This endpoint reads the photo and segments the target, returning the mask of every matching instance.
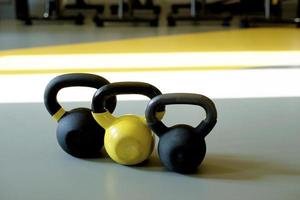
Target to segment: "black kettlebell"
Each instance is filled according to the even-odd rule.
[[[168,170],[186,174],[196,172],[198,167],[205,157],[206,151],[205,137],[214,127],[217,121],[217,112],[214,103],[209,98],[199,94],[177,93],[167,94],[160,95],[152,99],[147,106],[146,113],[147,124],[159,137],[158,151],[160,159],[163,164]],[[171,127],[168,127],[159,120],[155,115],[159,107],[166,105],[170,105],[173,104],[188,104],[202,106],[206,112],[206,118],[195,128],[191,126],[183,124],[179,124]]]
[[[57,95],[60,90],[64,88],[77,86],[90,87],[97,89],[109,83],[109,81],[102,77],[93,74],[77,73],[72,73],[58,76],[51,80],[46,87],[44,95],[44,103],[48,111],[57,122],[58,120],[57,133],[57,139],[59,144],[63,150],[73,156],[81,158],[91,158],[100,156],[100,152],[103,146],[104,130],[94,119],[91,113],[91,110],[87,108],[78,108],[67,111],[64,110],[57,100]],[[106,101],[105,106],[110,112],[113,112],[116,106],[116,97],[112,97]]]

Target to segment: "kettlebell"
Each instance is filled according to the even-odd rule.
[[[166,94],[160,95],[152,99],[148,104],[145,113],[148,126],[159,136],[158,151],[159,157],[164,166],[169,170],[180,173],[187,174],[196,172],[198,167],[204,159],[206,152],[206,147],[205,138],[215,125],[217,121],[217,112],[214,103],[209,98],[199,94],[179,93],[173,93],[171,94]],[[180,124],[168,127],[156,117],[157,110],[162,106],[173,104],[184,104],[197,105],[203,107],[206,113],[206,118],[195,128],[185,124]]]
[[[97,89],[109,83],[105,78],[93,74],[77,73],[72,73],[58,76],[51,80],[46,87],[44,95],[44,103],[48,111],[58,123],[56,134],[58,142],[62,149],[70,155],[81,158],[91,158],[100,156],[100,152],[103,146],[104,130],[93,118],[91,114],[91,110],[87,108],[76,108],[69,111],[64,110],[57,100],[57,95],[60,90],[64,88],[78,86],[91,87]],[[116,98],[112,96],[103,105],[112,113],[116,105]]]
[[[151,131],[147,126],[145,117],[129,114],[117,117],[113,116],[109,110],[105,106],[104,102],[110,97],[121,94],[140,94],[149,97],[150,99],[162,93],[155,87],[147,83],[139,82],[119,82],[106,85],[97,90],[92,101],[92,114],[97,123],[105,129],[104,144],[106,150],[109,156],[117,163],[125,165],[135,165],[143,162],[150,156],[153,150],[154,142],[154,136]],[[157,117],[161,119],[164,112],[164,108],[158,108]]]

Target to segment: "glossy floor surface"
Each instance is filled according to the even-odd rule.
[[[32,48],[17,50],[8,50],[0,52],[0,73],[5,74],[58,73],[75,72],[121,72],[144,71],[205,70],[259,68],[277,67],[282,68],[299,67],[300,63],[299,59],[300,55],[300,30],[295,28],[259,28],[255,29],[231,30],[204,33],[182,34],[171,36],[164,36],[148,37],[140,39],[133,39],[103,42],[83,43],[72,45],[64,45],[48,47]]]
[[[211,24],[206,24],[199,26],[194,26],[190,24],[169,28],[167,26],[163,26],[156,28],[145,26],[146,25],[133,26],[129,24],[113,24],[102,28],[98,28],[89,20],[84,26],[76,26],[69,22],[38,22],[32,26],[25,26],[20,22],[13,20],[0,20],[0,50],[24,48],[68,44],[74,44],[88,42],[110,41],[115,40],[126,39],[139,38],[163,35],[170,35],[187,33],[200,32],[216,31],[230,29],[236,29],[239,27],[235,25],[224,29],[220,24],[220,22],[214,22]]]
[[[182,175],[166,171],[161,164],[155,151],[147,164],[141,166],[129,167],[116,164],[105,155],[99,159],[78,159],[70,156],[63,152],[56,142],[56,123],[47,112],[42,103],[0,104],[0,120],[5,123],[1,123],[0,158],[1,167],[0,174],[0,198],[4,200],[21,200],[25,199],[38,200],[55,200],[71,199],[75,200],[90,199],[109,199],[113,200],[122,199],[128,200],[153,199],[179,200],[186,199],[203,199],[246,200],[260,199],[271,200],[298,200],[300,195],[300,173],[299,144],[300,136],[299,132],[300,98],[265,98],[261,99],[237,99],[215,100],[218,112],[218,123],[211,133],[206,137],[207,149],[207,155],[197,174],[193,175]],[[204,119],[204,113],[200,108],[192,106],[169,106],[164,121],[169,126],[178,123],[186,123],[194,126]],[[115,115],[130,113],[143,114],[146,105],[144,101],[120,101]],[[66,108],[74,108],[80,106],[90,106],[86,103],[68,104]]]
[[[85,72],[96,73],[105,77],[112,82],[119,81],[143,81],[151,83],[160,88],[164,93],[173,92],[192,92],[205,94],[214,98],[227,98],[300,96],[299,83],[300,67],[300,36],[299,28],[259,28],[258,29],[228,30],[206,33],[204,32],[163,36],[156,36],[137,39],[129,39],[112,41],[84,43],[30,48],[13,50],[4,50],[0,52],[0,68],[1,80],[0,88],[3,94],[0,99],[1,102],[42,102],[44,89],[51,79],[59,74],[71,72]],[[78,95],[77,91],[62,93],[62,100],[75,101],[89,101],[92,94]],[[43,42],[56,40],[44,38]],[[19,90],[21,84],[25,89]],[[69,32],[62,34],[67,37]],[[176,27],[177,31],[182,29]],[[107,30],[112,30],[110,26]],[[131,27],[131,31],[136,30]]]

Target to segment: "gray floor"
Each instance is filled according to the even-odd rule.
[[[183,24],[185,25],[170,28],[163,24],[166,24],[162,20],[162,26],[155,28],[144,25],[135,26],[128,24],[109,24],[105,27],[101,28],[97,28],[90,20],[84,26],[77,26],[70,22],[36,22],[34,26],[25,26],[20,22],[13,20],[0,20],[0,50],[31,47],[40,46],[62,44],[68,44],[86,42],[105,41],[130,38],[138,38],[152,36],[177,34],[198,32],[217,31],[227,29],[235,29],[239,27],[235,25],[227,28],[222,27],[219,22],[212,22],[201,25]]]
[[[260,99],[254,98],[250,99],[223,99],[215,100],[218,112],[218,123],[211,133],[206,137],[207,149],[207,155],[197,175],[182,175],[166,171],[161,164],[156,151],[145,166],[127,167],[116,164],[107,157],[91,160],[74,158],[64,153],[58,145],[56,139],[55,131],[57,124],[46,111],[42,103],[0,104],[1,131],[0,136],[0,200],[7,200],[63,200],[67,199],[80,200],[84,199],[135,200],[161,199],[168,200],[196,199],[249,200],[299,200],[300,194],[300,166],[299,151],[300,127],[299,123],[300,113],[300,98],[274,98]],[[203,110],[193,106],[185,107],[177,105],[167,107],[167,112],[164,120],[168,126],[178,123],[186,123],[194,126],[204,117]],[[145,101],[128,102],[119,100],[116,114],[133,113],[142,114],[146,105]],[[68,108],[74,108],[81,104],[89,107],[89,103],[77,103],[75,104],[66,104]]]

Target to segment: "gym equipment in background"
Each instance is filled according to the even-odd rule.
[[[159,22],[160,6],[154,5],[152,1],[148,0],[143,4],[138,0],[128,0],[125,4],[125,0],[119,0],[117,5],[112,5],[111,8],[111,12],[113,16],[105,17],[99,17],[99,15],[94,16],[94,21],[97,27],[103,27],[105,22],[121,22],[142,23],[149,23],[149,25],[153,27],[157,27],[159,24]],[[145,13],[149,10],[153,10],[153,14],[149,16],[149,13]],[[137,15],[136,11],[138,10],[146,15],[141,15],[141,12]]]
[[[249,27],[253,24],[267,24],[265,23],[273,24],[295,24],[299,29],[300,25],[300,0],[297,1],[297,10],[296,17],[292,18],[284,18],[282,15],[282,5],[283,1],[281,0],[263,0],[265,1],[259,0],[241,0],[241,17],[240,26],[243,27]]]
[[[143,11],[152,11],[154,14],[159,15],[161,11],[161,7],[159,5],[155,5],[152,0],[146,0],[144,4],[141,3],[140,0],[132,0],[132,10]],[[118,14],[119,5],[115,4],[110,6],[111,14],[115,15]],[[126,1],[123,5],[124,14],[125,12],[126,14],[129,10],[129,5]]]
[[[86,108],[78,108],[67,111],[64,110],[57,100],[57,95],[60,90],[64,88],[77,86],[86,87],[91,87],[97,89],[109,83],[107,80],[102,77],[95,75],[78,73],[80,74],[67,74],[58,76],[51,80],[45,89],[44,98],[44,103],[48,111],[57,122],[58,120],[57,133],[57,139],[59,144],[64,151],[73,156],[81,158],[91,158],[98,157],[102,154],[100,152],[103,146],[104,130],[93,118],[90,109]],[[114,96],[110,96],[111,98],[107,99],[103,105],[106,108],[111,112],[115,109],[116,103],[116,99]]]
[[[176,22],[179,21],[190,21],[194,22],[205,21],[222,21],[222,25],[225,26],[229,26],[232,18],[232,13],[234,8],[236,11],[236,5],[223,3],[221,2],[216,3],[212,4],[208,4],[207,5],[206,0],[201,0],[201,3],[197,0],[191,0],[190,3],[182,4],[175,4],[171,5],[171,12],[168,16],[167,19],[169,27],[170,26],[176,26]],[[180,14],[180,10],[184,10],[182,9],[189,9],[190,13],[190,15],[182,14]]]
[[[73,15],[63,15],[62,8],[62,4],[61,0],[45,0],[44,3],[44,12],[42,17],[35,16],[31,16],[30,11],[29,4],[28,0],[16,0],[15,5],[16,3],[16,12],[17,18],[25,22],[26,25],[32,25],[32,21],[37,20],[50,20],[73,21],[78,25],[82,25],[84,22],[85,17],[84,17],[82,13],[78,12],[80,13]],[[93,5],[87,4],[82,0],[77,0],[75,4],[72,4],[66,5],[66,9],[93,9],[97,10],[97,13],[102,13],[104,8],[102,5]]]
[[[30,11],[29,4],[28,0],[16,0],[15,5],[16,3],[16,7],[17,15],[22,16],[17,19],[23,20],[26,25],[32,25],[32,21],[37,20],[60,20],[73,21],[78,25],[82,25],[84,22],[84,16],[80,13],[76,15],[64,16],[61,12],[60,0],[45,0],[44,3],[44,12],[42,17],[35,16],[31,16]],[[20,13],[22,14],[17,14]]]
[[[92,103],[92,114],[97,123],[105,129],[104,144],[106,151],[111,158],[119,164],[128,165],[135,165],[143,162],[151,155],[154,145],[154,136],[148,126],[147,126],[145,117],[129,114],[117,117],[113,116],[110,110],[105,108],[105,103],[107,99],[120,94],[140,94],[148,97],[151,99],[162,93],[155,87],[147,83],[139,82],[118,82],[116,83],[109,84],[98,89],[93,98]],[[161,119],[164,113],[164,106],[157,109],[158,112],[157,117]]]
[[[241,13],[240,12],[240,0],[222,0],[224,1],[219,1],[211,3],[206,4],[206,9],[214,13],[230,12],[232,15]],[[171,7],[171,13],[173,14],[177,14],[181,11],[190,9],[191,5],[190,3],[180,3],[176,4],[172,4]],[[200,1],[196,1],[196,5],[195,5],[197,10],[201,10],[202,6]]]
[[[217,111],[213,102],[208,98],[199,94],[177,93],[173,93],[171,94],[165,94],[157,96],[150,101],[146,109],[146,117],[148,126],[159,136],[158,152],[161,161],[168,170],[186,174],[187,173],[192,173],[196,172],[198,167],[204,159],[206,152],[206,147],[205,138],[215,125],[217,121]],[[197,105],[203,107],[206,112],[206,118],[195,128],[185,124],[180,124],[170,127],[168,127],[156,117],[157,110],[163,106],[172,104],[184,104]]]
[[[104,5],[100,4],[93,4],[87,3],[83,0],[76,0],[74,4],[69,4],[65,5],[65,9],[73,9],[77,10],[75,9],[88,10],[96,10],[98,14],[99,13],[103,13],[104,9]]]
[[[24,21],[27,24],[31,24],[31,22],[29,18],[30,18],[29,7],[28,0],[15,0],[15,7],[16,19]]]

